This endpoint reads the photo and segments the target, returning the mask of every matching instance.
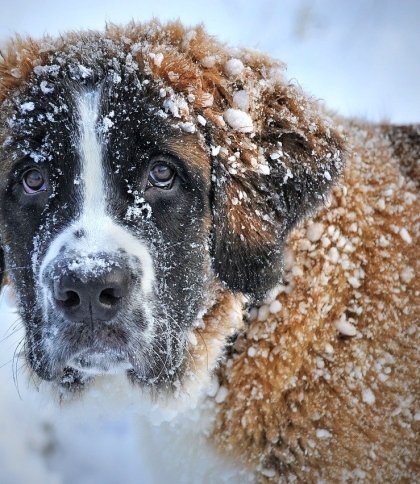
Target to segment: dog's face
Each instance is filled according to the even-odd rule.
[[[326,129],[314,123],[291,130],[287,118],[281,119],[282,95],[271,88],[261,92],[259,127],[240,129],[225,116],[235,130],[229,130],[216,114],[194,104],[193,79],[177,92],[175,85],[180,76],[173,61],[159,77],[144,60],[154,56],[142,54],[142,62],[116,62],[103,39],[90,47],[92,60],[98,50],[101,66],[77,63],[67,51],[67,60],[59,53],[50,54],[47,62],[32,69],[17,88],[8,92],[2,107],[2,132],[0,193],[1,213],[0,239],[6,266],[18,295],[19,309],[26,328],[26,353],[31,367],[41,378],[70,385],[84,382],[88,374],[123,371],[138,383],[162,389],[182,380],[187,366],[191,333],[203,323],[202,315],[212,306],[218,288],[260,297],[281,278],[281,247],[290,228],[323,197],[340,170],[339,140]],[[228,98],[219,98],[220,108],[228,108]]]
[[[9,166],[2,202],[7,227],[4,237],[9,242],[12,273],[26,324],[31,365],[45,379],[57,379],[68,366],[84,372],[112,371],[121,366],[140,381],[159,384],[172,378],[182,365],[187,333],[197,319],[198,312],[205,307],[212,282],[208,247],[210,224],[208,155],[200,145],[196,136],[184,134],[156,112],[160,109],[155,87],[137,85],[130,77],[125,82],[115,83],[106,80],[91,85],[45,84],[52,92],[44,96],[30,90],[19,95],[26,102],[18,104],[11,120],[13,134],[6,149]]]

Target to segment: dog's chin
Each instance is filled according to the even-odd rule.
[[[109,349],[99,350],[95,348],[90,348],[78,352],[69,359],[61,370],[57,372],[55,377],[47,379],[54,385],[58,385],[63,390],[73,393],[86,390],[96,377],[110,375],[119,375],[123,378],[127,378],[132,385],[147,390],[168,395],[178,386],[183,378],[185,367],[184,358],[180,358],[181,363],[171,369],[158,367],[152,364],[144,364],[139,367],[126,355]]]
[[[132,369],[132,366],[125,356],[111,351],[100,351],[93,349],[86,349],[86,350],[79,352],[68,361],[67,366],[87,375],[115,374],[122,373]]]

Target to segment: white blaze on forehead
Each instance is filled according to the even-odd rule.
[[[83,209],[81,222],[85,229],[93,229],[98,228],[97,225],[106,213],[106,198],[105,194],[106,188],[104,181],[102,148],[102,144],[96,129],[100,104],[100,95],[98,90],[94,91],[81,93],[77,103],[80,118],[79,119],[80,139],[79,148],[82,167],[81,176],[83,184]]]
[[[114,255],[120,251],[125,252],[130,261],[137,259],[140,264],[142,289],[146,293],[151,292],[155,276],[152,258],[146,245],[137,237],[117,222],[109,212],[109,200],[112,195],[111,187],[107,185],[104,174],[103,159],[103,142],[97,128],[100,109],[101,93],[99,89],[94,91],[84,91],[77,94],[76,104],[78,113],[78,148],[81,167],[80,169],[81,189],[79,200],[81,206],[80,217],[64,229],[51,243],[40,267],[39,273],[41,282],[45,270],[52,261],[59,256],[62,250],[70,252],[83,263],[83,258],[90,258],[90,263],[97,253]],[[80,238],[74,235],[78,231],[82,234]],[[101,262],[98,257],[98,264]]]

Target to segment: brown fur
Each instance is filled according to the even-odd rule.
[[[237,353],[232,357],[233,363],[220,369],[220,378],[229,390],[229,396],[221,406],[214,438],[223,449],[232,449],[242,461],[266,474],[285,481],[297,477],[299,482],[358,480],[365,476],[367,482],[414,482],[418,477],[418,421],[414,420],[419,392],[418,373],[419,362],[418,347],[419,284],[414,275],[418,264],[418,241],[415,237],[420,211],[415,184],[400,173],[400,160],[394,156],[394,148],[381,128],[350,123],[346,125],[349,159],[342,185],[334,190],[331,206],[293,232],[288,244],[295,257],[288,277],[294,289],[281,292],[277,297],[283,308],[263,321],[252,320],[236,344]],[[334,324],[343,316],[358,329],[355,337],[341,337]],[[307,233],[312,223],[323,224],[322,237],[313,243],[308,240]],[[370,404],[363,401],[363,391],[373,391],[375,402]],[[412,239],[411,243],[404,240],[397,229],[407,227]],[[317,438],[316,429],[328,430],[329,438]],[[255,347],[256,355],[249,358],[247,350]],[[340,259],[335,263],[333,247],[337,249]],[[363,270],[362,277],[351,278],[358,270]],[[349,261],[342,267],[343,255]]]
[[[150,42],[152,54],[165,53],[160,66],[139,54],[135,58],[142,69],[183,95],[193,94],[193,113],[200,113],[218,129],[212,142],[225,148],[219,155],[226,179],[220,206],[224,233],[243,237],[244,250],[274,243],[272,221],[261,218],[267,207],[256,186],[261,149],[267,153],[276,149],[279,139],[293,169],[292,159],[312,172],[337,152],[347,151],[347,167],[340,186],[334,189],[330,205],[293,231],[288,243],[286,282],[276,294],[282,308],[272,315],[264,305],[256,318],[246,321],[239,318],[241,298],[218,288],[215,305],[206,317],[204,327],[196,330],[198,344],[190,348],[191,366],[198,375],[214,367],[226,337],[244,326],[244,330],[218,369],[220,383],[228,388],[228,398],[220,404],[212,439],[220,449],[256,472],[259,480],[313,482],[322,479],[329,481],[414,482],[418,477],[416,401],[419,392],[417,370],[419,362],[416,347],[419,288],[415,273],[418,257],[419,203],[415,193],[418,180],[419,128],[379,126],[331,118],[298,89],[281,79],[250,101],[249,111],[255,126],[255,138],[228,128],[222,118],[224,110],[233,105],[233,92],[244,87],[256,88],[272,81],[269,72],[283,68],[281,64],[258,53],[242,50],[238,55],[247,67],[236,79],[229,78],[222,68],[232,53],[198,28],[187,31],[178,22],[163,26],[156,22],[146,25],[108,26],[104,36],[121,44],[122,38],[128,52],[139,39]],[[3,54],[0,64],[0,102],[28,81],[34,66],[48,63],[48,55],[57,51],[68,52],[69,44],[105,37],[100,33],[73,34],[56,39],[33,40],[17,38]],[[210,173],[201,146],[191,160],[202,173]],[[337,321],[357,328],[356,336],[343,336],[336,328]],[[203,67],[203,57],[216,56],[213,66]],[[248,197],[241,203],[235,203],[240,191]],[[195,149],[190,144],[178,148],[184,153]]]

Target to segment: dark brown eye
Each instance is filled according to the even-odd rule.
[[[154,165],[149,173],[148,181],[150,185],[161,188],[166,189],[171,189],[175,176],[175,169],[165,162],[161,162]]]
[[[46,191],[46,183],[44,178],[42,174],[39,170],[34,168],[27,171],[23,174],[22,181],[23,187],[26,193],[31,194],[37,193],[41,191]]]

